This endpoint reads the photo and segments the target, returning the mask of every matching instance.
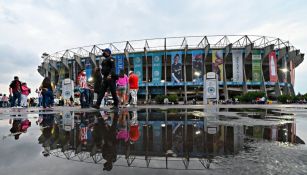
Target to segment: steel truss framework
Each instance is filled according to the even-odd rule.
[[[297,56],[301,53],[289,42],[278,38],[266,36],[250,35],[209,35],[207,36],[194,36],[176,37],[158,38],[135,40],[116,42],[100,44],[79,47],[58,51],[52,54],[46,54],[43,61],[54,60],[59,61],[63,58],[73,59],[77,56],[82,57],[88,57],[92,54],[95,55],[101,55],[104,48],[110,48],[114,54],[129,53],[149,51],[160,51],[176,49],[182,49],[186,48],[191,49],[199,49],[209,47],[213,49],[218,49],[225,48],[230,46],[232,49],[241,48],[245,48],[248,46],[252,46],[252,49],[259,49],[267,47],[271,47],[272,50],[278,50],[282,49],[287,48],[287,52],[296,51]],[[304,60],[302,60],[296,65],[300,64]]]
[[[98,66],[96,63],[96,57],[102,56],[102,49],[106,48],[110,48],[113,54],[125,54],[129,65],[129,53],[144,53],[145,58],[148,52],[163,52],[165,53],[171,50],[184,50],[186,54],[188,50],[199,49],[204,49],[205,57],[209,54],[209,50],[216,49],[220,49],[224,50],[225,58],[232,50],[239,49],[243,50],[246,58],[251,54],[253,50],[262,50],[262,59],[266,58],[269,53],[274,50],[278,56],[278,60],[282,58],[286,58],[287,64],[291,61],[295,68],[302,63],[304,59],[304,53],[300,53],[300,50],[295,48],[290,42],[275,37],[252,35],[209,35],[205,36],[192,36],[178,37],[158,38],[115,42],[78,47],[60,51],[50,54],[44,53],[42,57],[44,62],[38,67],[38,71],[42,76],[46,77],[51,70],[59,71],[56,64],[59,62],[64,65],[67,69],[70,69],[68,62],[70,60],[75,60],[75,63],[82,67],[81,58],[90,57],[94,66]],[[285,94],[294,94],[294,86],[290,83],[277,83],[274,85],[264,82],[260,85],[260,89],[266,92],[273,90],[276,95]],[[228,91],[233,89],[229,88],[224,82],[223,89],[225,95],[225,99],[228,99]],[[245,94],[248,90],[248,83],[244,83],[239,91],[243,91]],[[184,85],[184,101],[187,102],[187,85]],[[146,65],[146,71],[144,74],[146,78],[146,82],[148,82],[148,68]],[[146,102],[148,99],[148,83],[146,83]],[[165,96],[167,93],[167,83],[165,83],[164,92]],[[246,77],[245,77],[243,82],[247,82]],[[243,71],[245,75],[245,71],[243,67]],[[263,74],[262,77],[264,79]]]

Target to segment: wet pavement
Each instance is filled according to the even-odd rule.
[[[237,174],[307,174],[307,147],[305,143],[307,139],[307,111],[305,107],[286,106],[237,107],[213,106],[209,107],[177,108],[163,106],[163,108],[126,108],[115,111],[111,111],[107,108],[100,111],[94,110],[80,110],[76,108],[61,108],[42,110],[37,108],[29,109],[6,109],[1,111],[0,118],[0,174],[27,174],[31,175],[42,174],[84,175],[89,174]]]

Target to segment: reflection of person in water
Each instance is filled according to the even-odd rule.
[[[38,124],[40,125],[42,132],[41,136],[38,139],[39,143],[43,145],[44,151],[41,153],[46,157],[50,155],[50,148],[55,139],[59,137],[59,134],[58,129],[54,129],[54,132],[52,132],[54,123],[54,114],[44,114],[40,116],[39,115],[39,119],[37,123]],[[54,135],[51,134],[53,133]]]
[[[26,133],[28,128],[31,126],[31,122],[26,118],[10,118],[9,123],[10,124],[12,124],[12,128],[10,129],[11,135],[15,137],[15,140],[18,140],[20,135],[23,133]]]
[[[116,131],[119,114],[118,113],[120,112],[116,111],[114,113],[112,124],[110,127],[104,120],[105,119],[101,119],[101,122],[105,122],[104,123],[102,126],[103,135],[104,143],[102,147],[102,154],[103,158],[107,161],[104,163],[104,167],[103,170],[107,170],[108,171],[112,170],[113,166],[113,164],[117,159],[117,153],[116,146],[117,142],[116,137],[117,133]]]
[[[217,51],[216,53],[215,51],[216,59],[212,66],[213,70],[213,72],[215,72],[217,74],[219,82],[221,79],[221,71],[219,65],[222,65],[223,63],[223,53],[221,51]]]
[[[173,60],[172,69],[171,67],[172,71],[172,81],[178,83],[182,81],[182,65],[183,64],[179,63],[179,54],[176,54]]]

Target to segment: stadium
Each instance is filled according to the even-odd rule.
[[[139,90],[138,94],[140,98],[146,101],[150,100],[157,95],[166,95],[175,94],[179,96],[179,99],[185,102],[194,98],[201,99],[203,96],[204,84],[204,75],[209,72],[216,72],[218,79],[218,93],[220,99],[228,99],[252,91],[262,91],[269,97],[274,97],[284,94],[295,94],[294,90],[295,80],[295,68],[301,64],[304,59],[304,55],[288,41],[273,37],[253,35],[210,35],[206,36],[194,36],[159,38],[115,42],[86,46],[59,51],[51,54],[45,53],[42,55],[43,61],[38,67],[38,72],[44,77],[50,77],[52,81],[56,84],[56,91],[61,92],[62,79],[69,78],[75,81],[79,71],[85,69],[89,82],[94,71],[100,64],[103,59],[102,54],[102,49],[107,48],[111,49],[116,62],[116,70],[117,74],[123,68],[127,74],[132,69],[139,77]]]

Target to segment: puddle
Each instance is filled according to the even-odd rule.
[[[114,112],[107,111],[85,112],[64,111],[57,113],[43,111],[39,114],[12,115],[7,118],[2,118],[0,125],[0,131],[2,140],[0,148],[0,155],[7,159],[0,159],[0,171],[7,174],[14,174],[21,172],[23,168],[32,169],[41,163],[40,173],[51,164],[59,170],[66,170],[57,173],[64,174],[73,174],[67,171],[68,167],[78,166],[80,168],[74,168],[75,174],[87,174],[93,170],[98,171],[112,171],[118,173],[135,174],[136,171],[141,174],[174,171],[185,174],[190,172],[194,174],[209,172],[213,174],[227,173],[232,174],[244,173],[263,174],[268,172],[274,174],[289,172],[289,168],[296,173],[303,174],[307,171],[305,166],[307,151],[304,138],[300,138],[296,133],[296,124],[295,117],[290,113],[283,113],[278,110],[256,109],[222,109],[214,108],[205,110],[197,109],[169,109],[165,110],[151,109],[130,110],[126,109]],[[263,168],[257,172],[254,167]],[[9,167],[17,166],[14,170]]]

